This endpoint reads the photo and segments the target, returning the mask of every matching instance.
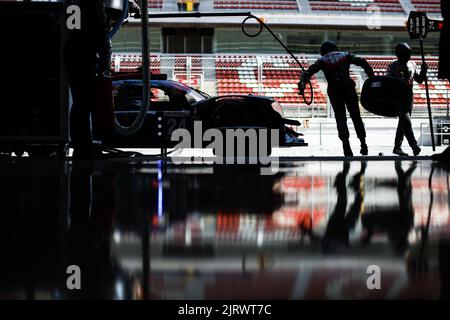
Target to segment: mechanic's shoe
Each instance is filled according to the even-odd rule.
[[[408,156],[408,154],[407,153],[403,151],[401,147],[397,148],[394,148],[392,152],[395,154],[399,156]]]
[[[351,148],[350,145],[349,141],[347,140],[348,141],[343,141],[343,146],[344,156],[347,157],[353,157],[353,153]]]
[[[360,140],[360,146],[361,146],[360,150],[360,154],[364,156],[368,155],[368,147],[366,141],[366,140],[367,139],[363,138],[358,139]]]
[[[420,147],[416,145],[417,146],[413,146],[412,148],[414,156],[416,156],[420,154],[421,150],[421,149]]]
[[[360,154],[364,156],[367,156],[368,154],[368,148],[367,144],[363,143],[365,144],[361,144]]]

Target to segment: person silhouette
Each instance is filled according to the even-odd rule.
[[[70,132],[71,144],[74,150],[73,157],[78,158],[94,158],[99,156],[99,152],[93,145],[91,125],[91,115],[99,98],[99,93],[96,89],[96,80],[97,76],[102,74],[107,70],[110,47],[109,41],[107,39],[107,27],[105,7],[103,0],[67,0],[65,6],[76,5],[80,7],[80,18],[81,24],[79,29],[69,29],[67,40],[64,47],[63,58],[68,79],[73,103],[70,112]]]
[[[81,290],[65,290],[66,298],[71,299],[112,299],[114,281],[112,279],[116,270],[111,251],[111,240],[114,226],[113,224],[116,205],[115,177],[114,173],[106,173],[94,167],[91,163],[85,164],[75,161],[70,168],[70,200],[68,210],[68,219],[69,223],[67,229],[64,248],[66,265],[75,265],[79,267],[81,272]]]
[[[398,180],[395,187],[396,187],[398,198],[398,207],[383,209],[378,209],[372,213],[363,215],[361,222],[364,230],[364,235],[362,239],[362,243],[369,244],[375,231],[379,231],[387,234],[388,239],[396,253],[403,254],[408,247],[408,236],[414,224],[414,210],[412,200],[412,190],[411,177],[417,166],[417,162],[413,162],[406,171],[403,170],[401,161],[395,161],[395,169],[397,174]]]
[[[426,64],[422,64],[420,72],[417,72],[416,64],[410,60],[412,51],[407,43],[400,43],[396,45],[395,50],[397,60],[391,63],[388,67],[386,73],[389,76],[398,78],[408,83],[410,90],[410,95],[413,96],[413,85],[414,81],[421,83],[426,80],[426,74],[428,67]],[[421,152],[421,148],[418,145],[413,132],[411,121],[411,111],[409,113],[399,116],[398,126],[397,127],[394,145],[393,153],[403,157],[409,155],[403,151],[401,147],[404,137],[406,137],[415,157]],[[413,110],[411,104],[410,110]]]
[[[354,229],[360,215],[364,199],[364,176],[367,165],[366,161],[362,161],[360,171],[351,178],[350,187],[354,189],[355,193],[355,197],[353,203],[347,211],[347,201],[348,203],[347,193],[348,189],[346,183],[346,179],[349,172],[350,164],[349,162],[344,162],[342,171],[336,176],[335,183],[337,194],[337,201],[334,209],[330,216],[322,242],[322,247],[325,252],[333,252],[338,251],[349,246],[349,234],[352,229]]]
[[[354,125],[357,136],[361,144],[360,154],[364,155],[368,155],[368,148],[366,142],[366,131],[360,113],[358,100],[358,96],[355,89],[356,83],[351,79],[349,70],[351,64],[362,67],[369,77],[373,77],[374,73],[373,69],[365,59],[356,56],[347,52],[338,51],[337,45],[330,41],[326,41],[321,46],[320,51],[321,57],[308,68],[308,70],[302,73],[301,78],[298,84],[299,93],[303,93],[307,83],[313,75],[321,70],[324,72],[328,85],[327,91],[335,116],[339,139],[342,141],[344,154],[346,156],[354,156],[349,141],[349,132],[347,124],[346,109],[347,109]]]

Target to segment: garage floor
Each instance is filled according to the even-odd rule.
[[[383,160],[353,161],[297,161],[287,159],[275,164],[275,175],[261,175],[261,168],[256,166],[239,166],[177,165],[148,157],[129,160],[77,161],[66,160],[10,159],[0,160],[0,222],[0,299],[69,299],[76,298],[131,299],[289,299],[384,298],[388,299],[449,297],[450,257],[449,175],[450,167],[434,163],[426,158],[387,158]],[[81,269],[81,290],[67,288],[72,264]]]

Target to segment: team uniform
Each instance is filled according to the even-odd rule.
[[[324,72],[328,85],[327,91],[335,116],[339,138],[343,142],[344,152],[345,156],[352,156],[352,152],[348,141],[349,137],[349,132],[347,124],[346,109],[347,109],[354,125],[357,136],[361,142],[361,154],[367,155],[367,146],[365,141],[366,133],[362,119],[360,114],[358,97],[355,88],[355,83],[350,77],[349,69],[351,64],[362,67],[369,77],[375,76],[373,70],[366,60],[355,56],[347,52],[341,52],[336,50],[326,53],[309,67],[307,71],[303,72],[299,84],[300,91],[304,90],[306,84],[313,75],[321,70]]]
[[[407,43],[399,43],[395,48],[395,52],[398,59],[388,66],[386,74],[389,76],[398,78],[406,82],[410,88],[411,101],[412,101],[413,89],[413,82],[416,81],[421,84],[426,78],[427,66],[426,64],[422,64],[420,72],[418,74],[416,64],[410,60],[412,51]],[[399,155],[407,155],[401,148],[404,136],[406,136],[409,144],[412,149],[415,156],[421,152],[421,148],[417,144],[412,128],[411,121],[411,116],[412,104],[409,108],[410,112],[399,117],[394,146],[393,153]]]
[[[417,72],[417,67],[415,63],[411,61],[407,61],[406,63],[396,60],[388,66],[386,74],[393,77],[399,78],[407,82],[411,89],[411,95],[413,95],[413,82],[416,81],[421,84],[425,79],[426,75],[426,71]],[[394,146],[394,151],[396,154],[395,150],[401,150],[401,146],[405,135],[408,143],[413,150],[419,151],[412,127],[411,120],[411,111],[399,117]],[[410,110],[412,110],[412,106],[411,104]]]

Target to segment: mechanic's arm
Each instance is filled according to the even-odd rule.
[[[306,71],[302,72],[300,80],[298,83],[298,87],[300,95],[301,93],[302,95],[306,87],[306,85],[313,75],[320,71],[321,69],[320,64],[318,59],[317,61],[312,64]]]
[[[363,68],[368,77],[372,77],[375,76],[373,69],[367,61],[363,58],[357,57],[353,55],[350,55],[350,63]]]
[[[420,73],[415,72],[414,76],[414,80],[418,82],[420,84],[424,82],[427,77],[428,64],[424,63],[421,65],[421,69]]]

